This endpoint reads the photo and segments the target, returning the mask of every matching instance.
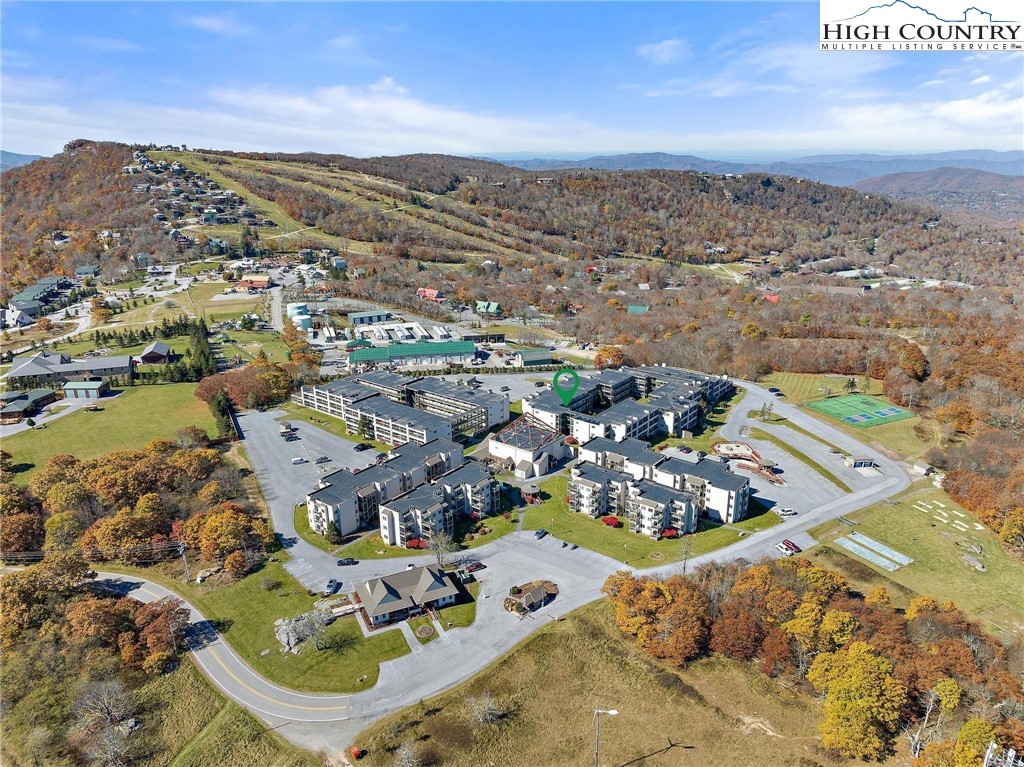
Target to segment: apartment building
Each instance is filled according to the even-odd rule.
[[[500,508],[500,493],[498,483],[483,465],[473,460],[467,460],[463,465],[391,501],[381,504],[379,514],[381,539],[388,545],[407,546],[409,541],[415,539],[428,543],[435,536],[442,531],[454,536],[455,520],[460,516],[483,516],[497,512]]]
[[[632,478],[619,472],[609,470],[592,463],[581,463],[572,468],[568,491],[569,506],[574,512],[585,514],[593,518],[621,514],[624,510],[625,489]]]
[[[748,479],[733,472],[727,462],[715,457],[707,457],[694,453],[676,458],[670,458],[651,450],[641,440],[629,439],[617,442],[604,438],[596,438],[579,448],[579,461],[570,478],[570,499],[574,494],[573,486],[579,484],[581,494],[598,492],[587,484],[596,476],[607,476],[590,474],[589,464],[627,477],[631,485],[638,486],[643,482],[687,495],[694,508],[702,516],[718,523],[733,523],[743,519],[747,516],[750,492]],[[680,532],[689,531],[691,527],[676,527],[679,517],[672,517],[667,510],[664,519]],[[581,504],[577,510],[587,514],[594,507]],[[624,501],[628,512],[629,491],[624,489]],[[686,507],[677,499],[672,502],[677,510]],[[655,498],[648,492],[647,499]]]
[[[672,489],[647,480],[642,480],[628,485],[625,503],[625,514],[630,531],[658,540],[667,529],[675,530],[679,535],[697,531],[697,507],[693,494]]]
[[[449,418],[452,423],[453,433],[475,434],[509,421],[509,400],[506,396],[435,378],[421,378],[405,386],[410,405],[419,410]]]
[[[322,535],[327,535],[332,525],[343,535],[348,535],[364,527],[378,523],[378,514],[381,504],[404,495],[419,486],[462,466],[464,461],[461,444],[439,439],[423,445],[406,444],[392,451],[384,462],[355,474],[346,469],[330,473],[319,479],[317,488],[306,496],[308,520],[311,528]]]

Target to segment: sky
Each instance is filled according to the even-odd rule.
[[[0,2],[2,66],[2,149],[48,156],[75,138],[256,151],[318,151],[364,156],[428,152],[495,157],[582,157],[596,154],[660,151],[727,159],[781,159],[825,152],[916,152],[973,149],[1013,150],[1024,146],[1024,52],[821,52],[818,47],[818,2],[372,3]]]

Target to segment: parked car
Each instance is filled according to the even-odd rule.
[[[486,569],[486,565],[481,562],[473,562],[466,567],[466,571],[471,573]]]
[[[573,543],[570,547],[570,550],[574,550],[578,549],[578,544]]]
[[[561,547],[563,548],[567,548],[568,547],[568,543],[566,541],[562,541],[561,543]]]
[[[535,538],[539,540],[543,538],[547,535],[547,531],[543,528],[539,528],[535,533]]]
[[[780,391],[775,391],[777,392],[773,392],[774,396],[777,397],[783,397],[785,396],[784,392]]]
[[[340,587],[340,582],[335,579],[330,579],[327,583],[322,596],[330,596],[337,592]]]
[[[544,388],[547,384],[543,381],[538,381],[534,384],[535,388]]]
[[[293,434],[290,434],[285,437],[285,441],[288,442],[292,442],[297,441],[301,438],[297,435]]]
[[[781,508],[776,511],[778,515],[783,517],[796,516],[797,512],[792,508],[786,507]]]
[[[321,464],[331,462],[332,459],[330,457],[323,455],[316,457],[315,464]]]
[[[692,448],[686,447],[687,446],[682,446],[681,448],[680,446],[680,451],[684,454],[688,454],[692,452]]]
[[[308,462],[306,458],[302,457],[294,457],[291,461],[293,465],[298,465],[303,464]]]
[[[782,543],[776,544],[776,549],[784,556],[793,556],[794,552]]]
[[[780,388],[774,387],[769,387],[768,390],[770,393],[777,394],[781,392]]]
[[[801,548],[791,541],[787,539],[783,539],[782,544],[784,545],[794,553],[794,554],[803,552]]]
[[[502,386],[500,389],[501,392],[506,392],[510,391],[510,387],[508,386]]]
[[[361,452],[366,450],[373,449],[373,445],[364,442],[362,443],[358,443],[354,448],[355,451]]]
[[[337,563],[338,566],[352,566],[358,564],[358,560],[348,557],[350,558],[343,558],[338,560]]]

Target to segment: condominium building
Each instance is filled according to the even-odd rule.
[[[630,531],[656,539],[660,538],[667,529],[675,530],[679,535],[697,531],[697,508],[692,494],[679,491],[645,480],[628,485],[625,503],[625,514]]]
[[[605,513],[600,506],[608,492],[596,486],[596,482],[610,483],[609,473],[620,475],[634,487],[657,487],[686,495],[686,499],[701,516],[718,523],[734,523],[747,516],[750,492],[748,479],[733,472],[728,463],[719,458],[693,453],[677,458],[670,458],[649,449],[645,443],[631,438],[618,443],[605,438],[597,438],[579,447],[579,460],[570,477],[569,496],[579,495],[581,501],[573,506],[578,512],[592,514]],[[677,526],[681,518],[665,506],[664,522],[679,532],[691,531],[692,525]],[[652,495],[652,491],[642,496],[653,502],[665,504],[663,497]],[[671,506],[679,512],[686,508],[681,499],[674,499]],[[623,488],[624,503],[628,512],[631,494],[628,488]],[[637,501],[633,509],[639,513],[643,504]]]
[[[330,473],[320,478],[316,489],[306,495],[308,521],[311,528],[322,535],[327,535],[332,525],[341,535],[348,535],[368,525],[377,524],[380,505],[407,493],[419,486],[462,466],[464,461],[462,446],[451,441],[438,439],[424,445],[406,444],[392,451],[384,462],[357,473],[345,469]]]

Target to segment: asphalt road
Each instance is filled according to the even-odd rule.
[[[276,727],[283,736],[305,749],[341,751],[370,721],[452,687],[493,662],[544,623],[599,598],[601,583],[624,564],[585,549],[565,550],[553,535],[539,541],[531,533],[515,532],[463,554],[487,566],[478,575],[482,584],[473,626],[445,631],[438,640],[412,649],[408,655],[382,664],[378,684],[371,690],[349,695],[305,695],[273,684],[251,671],[194,608],[192,648],[198,664],[223,693]],[[320,589],[328,578],[342,576],[346,592],[359,581],[399,570],[410,561],[419,564],[431,561],[430,555],[392,560],[364,561],[354,567],[338,568],[334,557],[298,538],[294,528],[293,505],[315,483],[316,465],[291,466],[290,460],[298,442],[286,443],[277,433],[276,413],[247,412],[241,418],[247,451],[271,510],[274,524],[293,558],[286,567],[306,586]],[[910,485],[910,479],[897,463],[793,407],[781,403],[760,386],[743,383],[748,392],[723,429],[723,435],[736,438],[747,411],[772,401],[776,412],[850,452],[872,456],[882,468],[881,476],[867,478],[854,493],[830,498],[767,531],[751,534],[732,546],[690,560],[690,564],[777,555],[774,546],[783,537],[802,539],[810,527],[892,496]],[[535,578],[547,578],[559,584],[558,599],[522,621],[503,611],[502,601],[510,586]],[[307,424],[298,424],[303,448],[333,457],[332,467],[358,464],[364,454],[352,452],[351,443]],[[144,602],[168,596],[168,590],[140,578],[100,574]],[[647,575],[661,576],[680,571],[678,563],[641,571]],[[766,496],[775,486],[762,489]]]

